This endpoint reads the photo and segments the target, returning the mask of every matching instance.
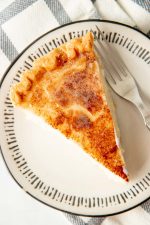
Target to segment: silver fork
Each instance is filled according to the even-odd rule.
[[[96,26],[103,40],[103,42],[100,41],[96,36],[92,30],[91,31],[93,32],[95,39],[94,46],[96,51],[101,58],[102,62],[104,65],[105,72],[105,76],[109,84],[116,93],[123,98],[131,102],[137,107],[141,114],[143,118],[145,124],[148,129],[150,130],[150,112],[145,105],[142,100],[139,94],[137,86],[133,77],[123,61],[115,49],[108,44],[103,34],[97,26]]]

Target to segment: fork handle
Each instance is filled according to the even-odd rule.
[[[150,132],[150,112],[140,98],[139,97],[139,101],[135,103],[136,106],[139,110],[143,118],[144,122],[146,126],[149,130]]]

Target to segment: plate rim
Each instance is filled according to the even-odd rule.
[[[82,20],[70,22],[59,26],[53,29],[52,29],[45,33],[41,35],[33,41],[25,48],[21,51],[18,55],[11,63],[4,73],[0,81],[0,91],[1,93],[1,88],[6,76],[15,63],[26,51],[28,49],[35,43],[42,38],[48,34],[52,33],[53,31],[58,30],[63,27],[74,24],[88,22],[93,22],[110,23],[115,24],[126,27],[140,33],[149,40],[150,40],[150,37],[149,37],[144,33],[136,28],[126,24],[114,21],[108,20],[92,19],[88,19],[86,20]],[[25,191],[23,187],[17,180],[13,175],[5,159],[1,145],[0,146],[0,152],[2,156],[2,158],[9,173],[14,180],[19,186],[22,189],[30,196],[41,203],[54,209],[58,210],[62,212],[71,214],[72,215],[87,217],[87,216],[92,217],[104,217],[116,215],[129,211],[139,206],[144,203],[150,199],[150,197],[149,197],[137,204],[124,210],[122,210],[118,212],[102,215],[89,215],[71,212],[53,206],[41,200],[33,195],[27,191]]]

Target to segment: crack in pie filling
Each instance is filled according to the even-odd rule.
[[[125,164],[120,146],[115,136],[119,136],[116,120],[112,108],[112,104],[108,95],[108,91],[104,81],[103,70],[101,63],[98,63],[93,46],[93,35],[89,32],[84,36],[73,40],[55,49],[46,55],[36,60],[35,61],[32,68],[22,74],[21,81],[13,86],[10,93],[12,102],[14,106],[18,106],[33,112],[44,119],[49,125],[58,130],[68,138],[75,140],[86,152],[108,169],[128,182],[128,176],[125,169]]]

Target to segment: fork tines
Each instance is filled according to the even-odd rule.
[[[124,75],[125,76],[130,75],[131,77],[131,74],[125,64],[116,50],[113,46],[110,46],[110,44],[106,39],[105,35],[103,33],[99,28],[97,25],[96,27],[102,38],[102,41],[99,40],[96,35],[93,31],[91,28],[91,30],[93,34],[95,39],[94,46],[96,51],[101,58],[106,70],[107,74],[109,74],[110,77],[111,75],[111,79],[115,82],[114,75],[112,76],[112,73],[115,73],[117,78],[122,81]],[[123,75],[123,76],[120,76],[120,74]]]

